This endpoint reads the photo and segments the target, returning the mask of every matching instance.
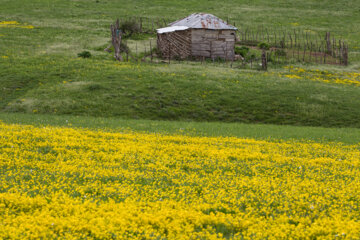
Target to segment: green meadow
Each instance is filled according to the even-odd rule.
[[[3,0],[0,9],[0,32],[0,105],[1,119],[13,113],[22,113],[31,116],[40,114],[47,115],[95,117],[125,119],[152,120],[192,122],[223,122],[305,126],[360,128],[360,76],[356,75],[360,70],[360,6],[356,0],[348,1],[262,1],[149,1],[63,0],[9,1]],[[229,18],[238,28],[301,29],[321,34],[327,30],[349,43],[349,66],[316,65],[293,63],[292,67],[305,70],[301,77],[293,77],[288,65],[270,67],[267,73],[254,69],[230,68],[228,64],[220,63],[178,62],[155,64],[139,62],[117,63],[112,54],[103,51],[110,41],[109,25],[118,17],[137,16],[175,20],[196,12],[208,12],[223,18]],[[156,35],[151,35],[142,40],[129,40],[129,45],[132,50],[143,41],[156,41]],[[88,50],[93,56],[88,59],[79,58],[76,54]],[[320,72],[315,76],[311,73],[315,71]],[[145,50],[139,47],[138,52]]]

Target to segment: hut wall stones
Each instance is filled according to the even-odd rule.
[[[158,29],[158,36],[157,40],[158,48],[162,54],[162,57],[167,58],[179,58],[184,59],[191,56],[201,58],[203,57],[212,59],[219,58],[230,60],[234,60],[234,49],[236,37],[235,32],[237,29],[211,14],[197,13],[175,22],[169,25],[169,27]]]

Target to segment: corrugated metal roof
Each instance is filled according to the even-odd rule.
[[[164,33],[172,32],[180,30],[185,30],[189,28],[190,27],[182,26],[170,26],[172,27],[168,27],[157,29],[157,33],[161,34]]]
[[[189,28],[204,29],[225,30],[237,30],[237,28],[233,26],[226,23],[226,22],[211,14],[201,13],[195,13],[185,18],[169,24],[169,26],[185,26]]]

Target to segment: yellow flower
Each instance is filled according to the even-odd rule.
[[[356,240],[360,233],[359,215],[360,167],[360,144],[350,145],[339,143],[319,143],[308,141],[270,141],[229,137],[195,137],[180,135],[165,135],[133,132],[129,130],[119,132],[63,127],[38,127],[27,125],[6,124],[0,121],[0,223],[0,239],[64,239],[163,239],[298,239],[317,238],[332,239],[337,236]]]

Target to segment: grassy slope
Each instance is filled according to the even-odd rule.
[[[43,61],[33,60],[33,67],[29,66],[27,61],[19,61],[15,64],[22,68],[32,69],[26,73],[8,74],[12,79],[28,79],[23,83],[31,86],[21,94],[21,90],[15,90],[22,82],[13,87],[13,93],[21,95],[15,101],[10,93],[7,104],[3,104],[4,110],[8,112],[27,112],[100,116],[120,116],[128,118],[147,119],[181,120],[250,122],[280,124],[326,126],[341,126],[360,127],[360,101],[354,101],[359,95],[360,91],[359,87],[336,84],[329,84],[298,79],[285,79],[274,76],[267,76],[260,72],[225,69],[219,67],[205,68],[201,66],[178,65],[180,64],[150,66],[129,64],[117,64],[111,61],[106,61],[56,58]]]
[[[173,121],[139,120],[124,119],[118,118],[89,117],[79,116],[66,116],[34,114],[10,113],[0,113],[0,121],[10,124],[29,124],[39,126],[54,126],[77,127],[95,129],[100,129],[103,131],[124,131],[128,130],[167,134],[182,134],[194,136],[228,136],[248,138],[262,139],[275,141],[292,139],[297,140],[309,140],[319,142],[340,142],[348,144],[360,144],[360,129],[348,128],[330,128],[314,127],[292,126],[281,126],[275,125],[232,123],[211,122],[206,123]]]
[[[174,64],[168,67],[162,66],[119,66],[114,63],[111,56],[101,51],[93,51],[108,42],[108,24],[118,16],[128,15],[163,16],[173,19],[198,11],[213,13],[222,17],[228,15],[237,22],[237,26],[289,26],[294,22],[299,23],[300,27],[316,31],[329,29],[336,33],[344,36],[355,45],[359,44],[359,26],[355,24],[360,15],[355,1],[327,1],[321,3],[317,1],[278,1],[274,2],[264,1],[181,1],[139,1],[135,2],[115,1],[5,1],[0,11],[0,18],[6,20],[13,20],[34,25],[35,29],[7,28],[0,28],[0,56],[9,56],[9,58],[0,58],[0,108],[4,111],[13,111],[102,116],[120,116],[130,118],[257,122],[283,124],[360,127],[360,101],[357,101],[360,91],[359,87],[319,83],[306,80],[291,80],[247,71],[223,69],[209,65],[204,67]],[[92,60],[77,60],[76,54],[85,49],[91,50],[95,56]],[[359,71],[357,60],[358,50],[354,50],[351,54],[354,63],[344,71]],[[341,71],[343,69],[325,66],[332,71]],[[336,21],[328,15],[333,15],[336,9]]]

